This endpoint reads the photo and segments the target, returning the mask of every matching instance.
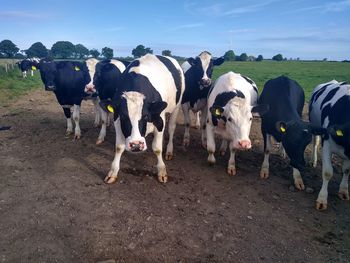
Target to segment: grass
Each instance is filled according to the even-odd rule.
[[[28,78],[24,79],[23,80],[21,71],[17,68],[11,69],[6,74],[4,67],[0,66],[0,105],[3,106],[7,105],[10,102],[16,99],[20,96],[26,94],[27,92],[36,88],[42,87],[42,84],[39,72],[37,70],[34,74],[34,78],[29,75],[27,71]]]
[[[335,79],[339,81],[345,81],[350,82],[350,63],[338,62],[316,62],[294,61],[284,61],[280,62],[270,61],[264,61],[260,62],[226,62],[221,66],[214,68],[213,78],[216,79],[221,75],[229,71],[233,71],[245,75],[255,81],[260,91],[261,91],[265,82],[270,79],[281,75],[285,75],[297,81],[305,91],[306,101],[309,100],[312,91],[316,85]]]

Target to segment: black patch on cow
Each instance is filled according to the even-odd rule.
[[[171,73],[173,77],[175,83],[176,89],[176,104],[177,104],[180,98],[181,92],[181,75],[179,71],[171,61],[167,58],[166,57],[157,55],[157,57],[167,68]]]
[[[245,98],[244,94],[239,90],[234,90],[236,91],[225,92],[218,94],[215,99],[213,105],[213,107],[220,107],[222,108],[226,106],[229,101],[236,97]],[[217,126],[218,122],[218,118],[212,114],[212,121],[214,126]],[[225,121],[226,123],[226,118]]]
[[[250,83],[253,88],[256,92],[257,94],[258,92],[258,90],[256,85],[254,81],[249,78],[245,76],[240,74],[241,77],[245,79],[248,83]]]
[[[127,72],[133,67],[138,67],[140,65],[140,61],[139,60],[135,60],[133,61],[127,66],[125,71]]]
[[[323,100],[320,106],[320,109],[322,109],[323,105],[329,101],[332,100],[332,99],[338,90],[339,90],[340,86],[339,86],[335,88],[330,91]]]
[[[334,83],[329,83],[325,85],[318,90],[314,93],[313,93],[311,97],[310,102],[313,102],[317,100],[319,96],[323,95],[322,94],[328,86],[332,85]]]

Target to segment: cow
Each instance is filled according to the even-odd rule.
[[[259,176],[264,179],[268,178],[269,174],[269,157],[271,149],[271,136],[277,142],[281,142],[283,148],[290,159],[290,163],[293,168],[293,175],[295,187],[299,190],[305,189],[305,187],[300,172],[305,165],[304,152],[307,145],[311,142],[312,134],[322,134],[325,132],[322,128],[303,121],[302,114],[305,98],[303,89],[296,81],[291,79],[286,76],[280,76],[276,78],[268,80],[265,84],[259,99],[259,104],[265,104],[269,106],[269,111],[262,116],[261,129],[264,141],[264,159]]]
[[[327,83],[320,84],[313,90],[309,105],[309,118],[311,123],[321,126],[327,130],[327,136],[322,137],[323,144],[322,149],[322,175],[323,183],[316,202],[316,209],[321,210],[327,209],[328,185],[329,181],[333,175],[332,160],[332,154],[335,154],[343,160],[342,168],[343,176],[339,188],[338,196],[343,200],[349,200],[348,181],[350,170],[350,85],[345,82],[340,82],[333,80]],[[320,136],[313,137],[313,153],[312,163],[315,168],[317,161],[317,147],[320,141]]]
[[[262,114],[266,111],[266,105],[257,105],[258,89],[256,85],[251,79],[231,71],[219,77],[210,91],[208,97],[208,104],[206,132],[207,138],[208,164],[215,164],[216,161],[214,156],[215,146],[214,133],[219,134],[223,140],[220,151],[223,156],[227,147],[227,141],[229,141],[230,157],[227,169],[227,173],[232,176],[236,174],[235,157],[236,150],[247,150],[251,148],[251,143],[249,136],[252,121],[253,113]]]
[[[184,75],[180,66],[176,60],[170,57],[147,54],[131,63],[123,73],[121,83],[121,88],[117,90],[116,94],[111,103],[101,103],[103,108],[115,113],[114,114],[114,122],[116,134],[116,150],[113,162],[110,170],[104,181],[109,184],[115,182],[120,168],[120,158],[125,149],[129,152],[144,152],[147,148],[145,138],[149,133],[153,132],[154,136],[152,144],[152,148],[157,157],[157,162],[158,178],[159,182],[166,183],[168,179],[167,174],[166,167],[162,158],[163,136],[165,125],[165,114],[170,112],[170,117],[168,125],[169,139],[165,156],[165,160],[171,160],[173,156],[173,137],[176,124],[176,120],[185,86]]]
[[[98,95],[98,99],[104,103],[108,102],[108,101],[113,99],[114,96],[117,89],[121,87],[121,75],[125,69],[125,63],[118,60],[113,59],[111,60],[105,60],[100,62],[96,65],[96,69],[93,78],[92,88],[94,88]],[[97,145],[101,144],[104,140],[106,135],[106,127],[108,123],[108,112],[101,108],[98,103],[98,111],[100,112],[102,123],[101,129],[98,138],[96,142]]]
[[[182,100],[182,108],[184,116],[185,130],[183,141],[183,146],[188,146],[190,141],[190,135],[189,131],[190,125],[190,118],[189,111],[191,110],[195,113],[201,112],[200,122],[200,126],[202,130],[202,144],[205,149],[206,147],[206,139],[205,124],[207,112],[207,96],[212,83],[211,76],[212,78],[213,67],[220,65],[224,62],[224,58],[222,57],[214,59],[210,53],[206,51],[202,51],[196,58],[190,58],[181,65],[185,76],[185,84],[186,88]],[[197,113],[196,119],[199,118]]]
[[[25,78],[27,77],[27,71],[30,70],[31,70],[31,76],[33,76],[33,71],[37,70],[38,65],[39,63],[39,59],[35,58],[28,58],[16,63],[18,64],[18,66],[22,73],[22,77]]]
[[[84,91],[85,85],[91,81],[89,71],[86,65],[86,63],[74,61],[62,61],[56,62],[50,59],[41,59],[39,65],[40,75],[45,87],[45,90],[54,92],[59,103],[62,107],[67,120],[67,126],[66,135],[73,133],[73,127],[71,117],[71,107],[73,107],[73,119],[75,123],[75,128],[74,139],[80,139],[81,133],[79,122],[80,116],[80,108],[81,102],[85,94]]]

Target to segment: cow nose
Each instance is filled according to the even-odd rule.
[[[54,85],[49,85],[45,87],[47,91],[55,91],[56,89]]]
[[[129,143],[129,147],[132,152],[139,152],[144,150],[145,146],[144,142],[140,141],[134,141],[136,142],[131,142]]]
[[[211,83],[211,79],[207,78],[208,79],[201,79],[200,83],[201,81],[201,85],[205,86],[206,87],[210,85]]]
[[[240,148],[245,149],[250,149],[251,147],[251,141],[249,140],[242,140],[238,142],[238,143],[240,147]]]
[[[85,92],[93,92],[95,87],[93,84],[88,84],[90,85],[86,85],[85,90]]]

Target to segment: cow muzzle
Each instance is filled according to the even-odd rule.
[[[211,84],[211,79],[207,78],[205,79],[201,79],[200,81],[200,85],[204,87],[205,88],[210,86]]]
[[[49,86],[45,86],[45,90],[48,91],[55,91],[56,89],[57,88],[53,85],[47,85]]]
[[[249,140],[241,140],[239,141],[238,142],[238,146],[237,148],[241,150],[249,150],[251,147],[251,141]]]
[[[129,142],[127,149],[132,152],[141,152],[146,150],[146,147],[145,142],[139,141],[132,141],[134,142]]]
[[[93,85],[89,84],[91,85],[87,85],[86,84],[85,89],[84,91],[89,94],[97,93],[96,92],[96,90],[94,85],[92,84]]]

